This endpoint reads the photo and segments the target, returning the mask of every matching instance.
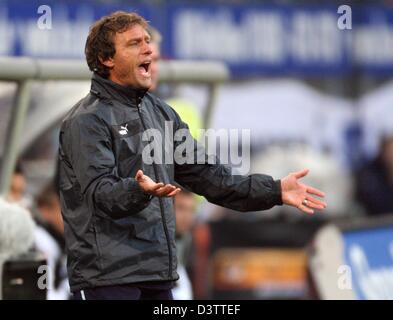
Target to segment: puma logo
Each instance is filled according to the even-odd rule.
[[[119,134],[124,135],[126,135],[128,132],[128,124],[124,125],[126,126],[120,126],[121,130],[120,129]]]

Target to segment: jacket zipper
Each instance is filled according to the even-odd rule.
[[[167,225],[164,213],[163,203],[161,197],[159,197],[160,210],[161,214],[162,222],[167,242],[169,257],[169,278],[173,277],[172,276],[172,268],[173,270],[172,261],[172,250],[171,248],[169,234]],[[137,106],[138,113],[144,130],[146,131],[147,129],[144,122],[141,112],[140,108],[141,110],[140,102]],[[159,181],[159,179],[157,167],[155,162],[153,160],[153,168],[156,181]]]

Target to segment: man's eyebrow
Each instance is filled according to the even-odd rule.
[[[144,36],[140,36],[134,37],[126,41],[128,42],[125,43],[130,43],[135,41],[139,42],[143,40],[141,39],[150,40],[151,40],[151,37],[148,35]]]
[[[139,41],[137,42],[142,41],[142,37],[138,36],[139,37],[135,37],[127,40],[127,43],[130,43],[136,41]]]

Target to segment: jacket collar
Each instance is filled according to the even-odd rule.
[[[93,73],[91,87],[91,92],[101,97],[105,97],[111,100],[113,99],[128,105],[134,106],[135,107],[139,105],[145,95],[147,91],[146,89],[137,89],[120,85],[108,79],[102,77],[95,73]]]

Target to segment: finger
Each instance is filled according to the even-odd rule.
[[[165,185],[163,186],[162,186],[159,188],[155,190],[155,194],[158,196],[160,196],[167,191],[167,186]]]
[[[165,190],[171,192],[176,189],[176,187],[170,184],[165,184],[167,185],[164,185]]]
[[[164,185],[161,181],[160,183],[156,183],[154,187],[153,186],[152,191],[155,191],[164,186]]]
[[[175,188],[175,190],[174,190],[167,195],[167,197],[171,197],[176,195],[180,190],[179,188]]]
[[[142,170],[138,170],[135,177],[136,180],[140,181],[141,178],[142,180],[143,175],[143,171]]]
[[[312,214],[310,215],[314,214],[314,210],[311,210],[313,209],[306,207],[308,206],[301,205],[297,208],[304,212],[308,214]]]
[[[323,209],[327,207],[327,204],[324,202],[310,196],[307,196],[306,198],[308,202],[311,202],[320,207],[322,208],[320,209]]]
[[[313,202],[309,200],[308,199],[306,207],[319,210],[323,210],[325,207],[322,205],[316,204]]]
[[[181,190],[182,189],[178,188],[176,189],[167,195],[168,197],[172,197],[179,193]]]
[[[160,194],[160,197],[166,197],[175,190],[171,188],[172,189],[167,189]]]
[[[323,198],[325,195],[325,193],[315,188],[308,186],[306,186],[307,190],[308,193],[316,195]]]
[[[170,185],[166,185],[160,188],[156,191],[156,195],[160,197],[166,196],[166,195],[175,190],[175,187]]]
[[[309,169],[304,169],[302,170],[294,173],[294,174],[297,179],[301,178],[307,175],[309,171]]]

